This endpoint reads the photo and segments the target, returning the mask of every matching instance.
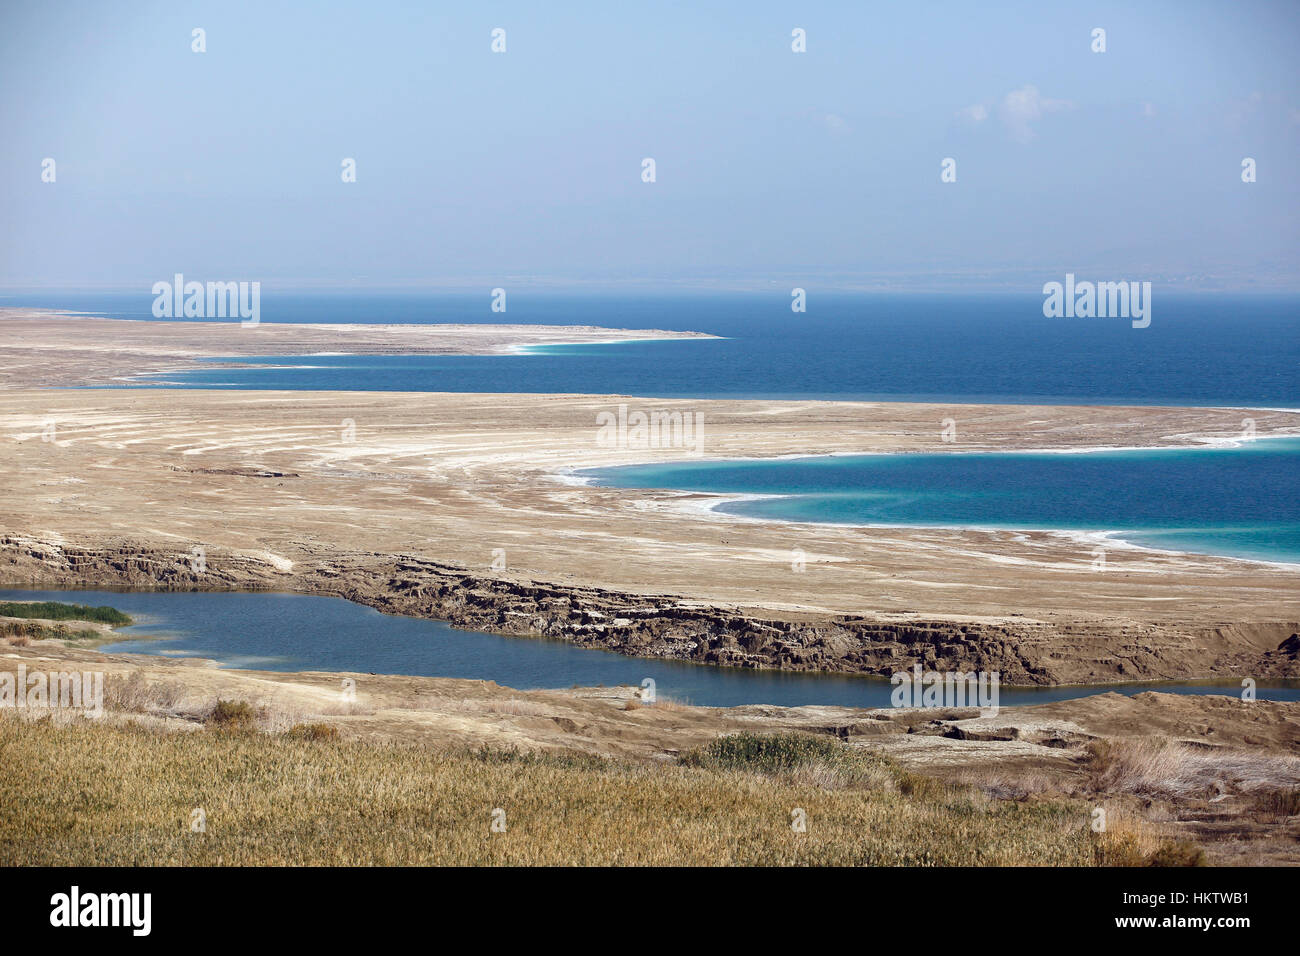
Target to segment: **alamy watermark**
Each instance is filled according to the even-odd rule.
[[[597,414],[596,421],[598,426],[597,443],[600,447],[627,450],[681,448],[693,457],[703,454],[704,424],[702,413],[658,410],[629,410],[629,405],[621,404],[617,412],[603,411]]]
[[[25,663],[20,663],[16,672],[0,672],[0,709],[29,710],[63,709],[77,711],[93,719],[101,718],[104,708],[104,673],[100,671],[91,672],[67,671],[50,672],[38,670],[29,672]]]
[[[1152,300],[1151,283],[1134,281],[1104,282],[1076,281],[1074,273],[1067,273],[1064,284],[1053,280],[1043,285],[1042,292],[1044,296],[1043,315],[1049,318],[1069,317],[1130,318],[1132,328],[1145,328],[1150,325]]]
[[[100,893],[82,892],[78,885],[72,885],[68,893],[57,893],[50,897],[51,912],[49,919],[51,927],[62,928],[90,927],[129,928],[136,937],[148,936],[151,931],[151,893],[145,892]]]
[[[1000,672],[952,672],[926,671],[917,663],[911,672],[905,671],[894,672],[890,683],[896,685],[891,693],[891,705],[898,708],[950,708],[979,707],[982,716],[996,716],[999,709]]]
[[[185,281],[183,274],[177,273],[171,283],[165,280],[154,283],[151,290],[155,298],[152,309],[155,318],[213,318],[240,317],[242,326],[256,326],[260,320],[260,281],[207,282]]]

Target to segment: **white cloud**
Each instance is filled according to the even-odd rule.
[[[836,114],[826,114],[824,117],[824,122],[827,128],[833,133],[844,133],[849,131],[849,124],[840,116]]]
[[[989,115],[989,109],[983,104],[975,104],[959,111],[958,115],[972,122],[979,123],[987,119]]]
[[[1048,98],[1041,95],[1035,86],[1028,84],[1005,95],[1000,107],[1000,115],[1012,137],[1019,142],[1029,142],[1034,136],[1033,124],[1047,114],[1071,108],[1073,104],[1068,101]]]

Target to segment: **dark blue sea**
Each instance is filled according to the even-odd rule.
[[[224,363],[166,380],[193,387],[620,394],[649,397],[866,399],[945,402],[1216,405],[1300,408],[1300,297],[1233,294],[1154,295],[1151,327],[1134,330],[1127,319],[1045,319],[1040,295],[808,294],[807,313],[791,312],[789,289],[775,287],[770,293],[609,295],[508,291],[506,313],[492,313],[489,294],[297,293],[262,290],[261,322],[490,323],[554,324],[703,331],[723,339],[540,348],[527,355],[481,357],[315,356],[307,363],[283,356],[265,356],[255,368],[233,368]],[[52,293],[0,296],[0,304],[66,309],[123,318],[152,319],[152,295],[144,288],[138,293]],[[287,363],[311,368],[273,367]]]

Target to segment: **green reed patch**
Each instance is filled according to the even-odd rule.
[[[11,602],[0,602],[0,617],[31,618],[60,621],[65,620],[93,621],[118,626],[132,624],[132,617],[112,607],[104,606],[97,607],[61,602]]]

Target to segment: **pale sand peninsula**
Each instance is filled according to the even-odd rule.
[[[204,359],[275,355],[305,357],[328,354],[383,355],[477,355],[508,354],[532,346],[662,339],[714,339],[705,333],[594,328],[589,326],[352,324],[276,324],[264,322],[244,327],[238,320],[176,322],[95,318],[66,313],[0,307],[0,388],[20,385],[67,386],[119,385],[141,375],[177,373],[193,369]]]

